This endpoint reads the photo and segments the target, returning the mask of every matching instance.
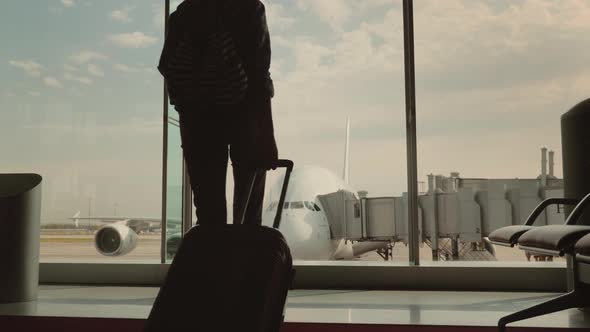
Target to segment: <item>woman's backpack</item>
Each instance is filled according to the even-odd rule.
[[[224,23],[223,13],[220,9],[222,1],[216,0],[208,0],[206,10],[198,15],[205,14],[205,27],[194,28],[194,24],[198,19],[191,13],[200,12],[180,5],[177,11],[170,17],[168,33],[158,68],[164,77],[166,81],[171,103],[176,106],[196,104],[233,105],[240,103],[245,97],[248,87],[248,79],[242,59],[238,53],[234,39]]]

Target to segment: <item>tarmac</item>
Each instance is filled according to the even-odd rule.
[[[103,256],[94,248],[94,236],[90,234],[72,234],[51,232],[51,234],[42,234],[40,245],[40,262],[66,262],[95,263],[160,263],[160,249],[161,233],[140,234],[137,247],[130,253],[124,256],[112,257]],[[496,253],[495,260],[502,262],[528,262],[524,252],[518,249],[495,246]],[[396,243],[392,251],[392,263],[408,262],[409,250],[403,243]],[[422,261],[432,261],[432,252],[430,247],[423,244],[420,248],[420,256]],[[373,252],[356,259],[363,261],[375,261],[384,260],[381,256]],[[555,262],[565,261],[561,258],[554,258]]]

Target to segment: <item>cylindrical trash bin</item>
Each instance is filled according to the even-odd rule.
[[[561,127],[563,166],[564,190],[564,196],[567,198],[574,198],[581,199],[590,192],[590,99],[586,99],[575,106],[561,116]],[[579,224],[590,225],[590,212],[586,211],[578,221]],[[568,216],[574,206],[565,206],[565,210]]]
[[[40,212],[41,206],[41,188],[42,176],[35,174],[0,174],[0,252],[1,256],[0,265],[0,303],[27,302],[36,300],[38,287],[39,275]]]

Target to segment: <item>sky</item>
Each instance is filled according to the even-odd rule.
[[[161,206],[162,140],[162,78],[155,69],[163,41],[164,0],[22,0],[6,2],[0,14],[0,121],[2,159],[0,172],[38,172],[44,176],[43,217],[58,222],[80,210],[82,214],[159,215]],[[590,0],[443,0],[414,0],[419,179],[426,182],[426,174],[447,174],[457,170],[463,177],[532,178],[540,173],[540,148],[544,146],[556,152],[556,175],[561,176],[560,115],[588,96],[590,45]],[[351,186],[369,191],[369,196],[393,196],[406,191],[406,151],[403,31],[401,0],[265,0],[273,53],[271,73],[276,89],[273,112],[280,156],[294,160],[297,165],[319,165],[341,175],[343,165],[346,118],[351,120]],[[170,181],[173,186],[180,181],[180,145],[175,127],[170,128]],[[180,1],[172,1],[173,10]]]

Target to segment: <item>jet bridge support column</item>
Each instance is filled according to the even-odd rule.
[[[457,237],[451,239],[451,252],[452,260],[454,261],[459,260],[459,241]]]
[[[437,216],[437,205],[435,181],[435,176],[432,174],[428,175],[429,187],[428,195],[429,201],[428,199],[429,204],[428,208],[430,209],[432,218],[432,231],[430,239],[431,242],[432,256],[433,261],[438,261],[440,253],[439,246],[439,236],[438,238],[439,230]]]
[[[439,257],[439,229],[437,215],[437,201],[434,189],[434,176],[429,174],[429,190],[427,194],[419,197],[419,204],[423,214],[423,228],[422,233],[423,241],[429,240],[432,254],[432,260],[437,261]]]

